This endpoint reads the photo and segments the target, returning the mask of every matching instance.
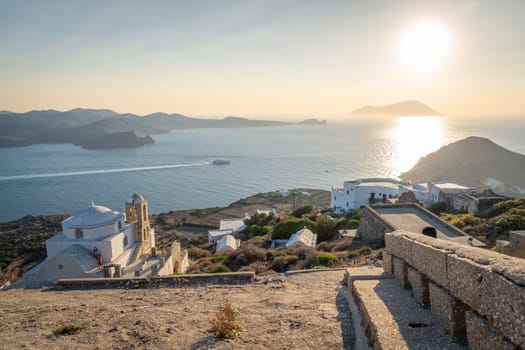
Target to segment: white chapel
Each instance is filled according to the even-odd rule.
[[[46,242],[47,257],[43,262],[24,274],[24,283],[26,288],[33,288],[51,284],[62,278],[75,278],[104,277],[99,264],[117,266],[120,271],[133,264],[144,255],[151,254],[155,247],[155,235],[148,218],[148,203],[141,195],[134,193],[125,204],[125,214],[115,211],[103,206],[93,204],[78,211],[75,215],[68,218],[62,222],[62,232],[50,238]]]

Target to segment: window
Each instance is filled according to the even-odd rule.
[[[58,269],[63,269],[64,266],[62,264],[58,264]]]
[[[119,230],[122,229],[122,223],[119,219],[118,224],[118,228]]]
[[[148,219],[146,208],[145,204],[142,208],[143,208],[143,218],[141,219],[146,220]]]
[[[346,206],[348,209],[349,205],[349,202],[346,202]]]
[[[334,200],[338,199],[336,198],[338,197],[334,196]]]
[[[83,238],[83,230],[81,229],[76,229],[75,232],[75,236],[78,240],[79,239]]]
[[[347,192],[347,195],[349,195],[349,190],[345,191]]]
[[[128,245],[128,236],[124,236],[123,244],[124,248]]]

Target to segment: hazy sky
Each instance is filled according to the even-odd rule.
[[[284,0],[202,1],[6,1],[0,0],[0,109],[22,112],[33,109],[109,108],[116,111],[143,114],[159,111],[197,116],[219,116],[234,115],[258,118],[348,117],[349,112],[363,105],[380,105],[408,99],[417,99],[448,115],[525,115],[525,1],[392,1],[288,1]],[[417,22],[430,20],[440,24],[450,36],[448,52],[432,69],[421,71],[404,62],[399,55],[399,44],[409,27]]]

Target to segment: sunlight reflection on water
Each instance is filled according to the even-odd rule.
[[[392,156],[390,166],[394,173],[399,173],[409,170],[422,156],[427,154],[436,150],[445,143],[445,126],[442,117],[432,116],[402,117],[397,120],[397,124],[389,130],[387,136],[392,142]]]

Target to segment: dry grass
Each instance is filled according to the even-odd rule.
[[[241,329],[240,325],[236,321],[237,316],[237,312],[233,308],[229,300],[224,299],[222,305],[220,305],[211,322],[211,331],[218,337],[224,339],[235,339]]]
[[[58,336],[63,335],[71,335],[76,333],[83,329],[84,327],[80,325],[70,324],[58,328],[54,331],[54,335]]]

